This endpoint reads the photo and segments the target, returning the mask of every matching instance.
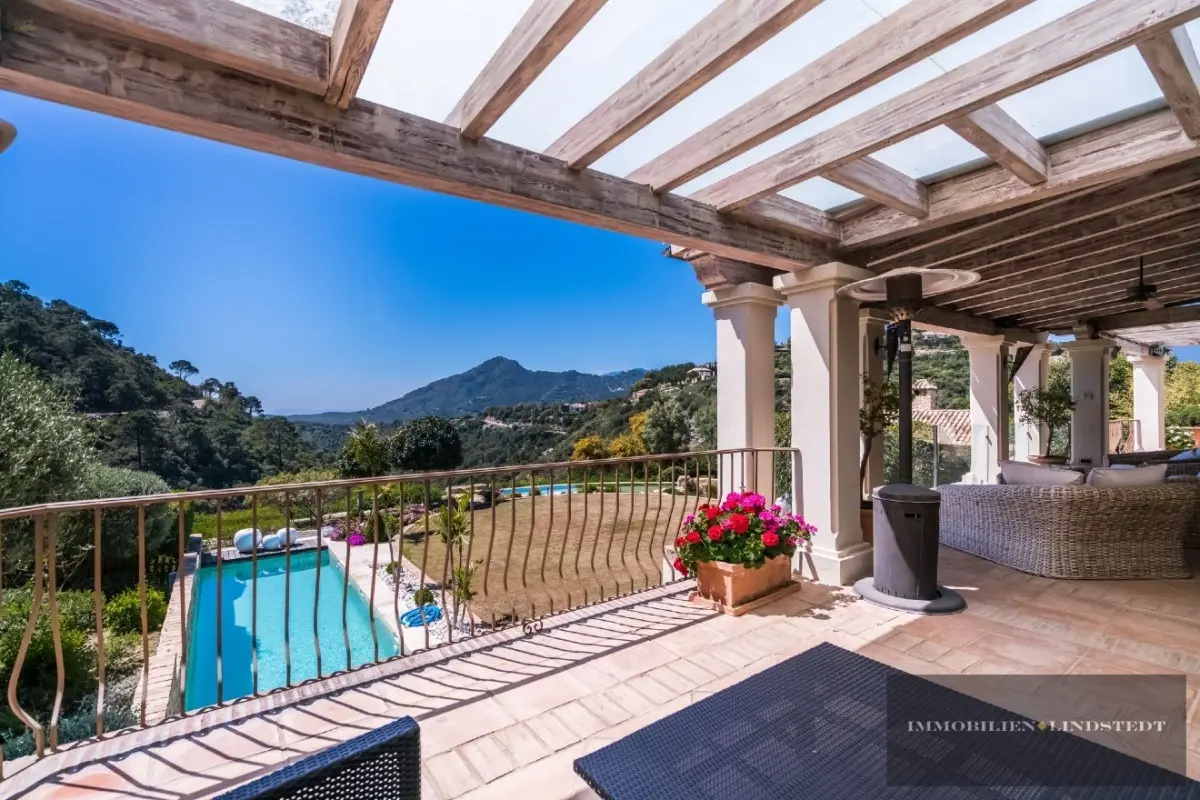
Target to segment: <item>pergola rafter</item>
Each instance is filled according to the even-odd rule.
[[[820,175],[883,148],[980,109],[996,101],[1200,17],[1200,0],[1096,0],[1088,5],[901,95],[701,190],[694,197],[723,211],[733,211],[760,197]]]
[[[475,141],[484,135],[605,4],[606,0],[535,0],[446,119],[446,123],[460,129],[464,137]]]
[[[329,82],[325,94],[326,100],[344,109],[348,107],[356,95],[392,4],[392,0],[341,0],[329,44]]]
[[[563,160],[576,169],[588,166],[721,73],[818,4],[822,0],[726,0],[611,96],[551,145],[546,153]]]

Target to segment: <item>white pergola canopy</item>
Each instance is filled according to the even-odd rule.
[[[696,267],[706,285],[759,282],[835,261],[878,273],[904,265],[978,271],[979,283],[938,297],[926,323],[990,336],[1003,329],[1016,341],[1044,331],[1105,330],[1151,307],[1131,291],[1141,256],[1160,317],[1137,319],[1141,327],[1198,320],[1200,248],[1200,69],[1188,30],[1200,24],[1199,0],[441,0],[10,0],[0,33],[0,87],[311,162],[667,242]]]

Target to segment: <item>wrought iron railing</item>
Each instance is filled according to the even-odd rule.
[[[657,587],[681,578],[671,567],[673,542],[683,518],[703,502],[731,489],[755,491],[785,504],[795,495],[796,450],[765,448],[450,471],[60,503],[0,510],[0,633],[20,630],[19,645],[0,670],[7,671],[7,755],[21,755],[19,738],[38,759],[70,739],[112,735],[113,719],[138,728],[315,680],[516,625],[535,633],[547,616]],[[283,521],[281,534],[259,539],[259,520]],[[248,518],[252,533],[231,531],[228,520]],[[201,548],[192,530],[199,527],[214,531]],[[137,692],[117,691],[117,681],[137,682]],[[170,592],[165,619],[159,588]],[[179,576],[169,586],[163,566]],[[81,733],[80,714],[93,718]]]

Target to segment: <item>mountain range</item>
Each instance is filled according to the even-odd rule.
[[[558,372],[529,370],[514,360],[497,356],[464,372],[434,381],[403,396],[370,409],[350,412],[332,412],[290,416],[293,422],[316,423],[335,425],[350,424],[362,419],[370,422],[385,423],[399,422],[427,415],[454,417],[477,414],[488,408],[526,403],[563,403],[602,400],[626,395],[633,384],[646,374],[645,369],[634,369],[602,375],[574,371]]]

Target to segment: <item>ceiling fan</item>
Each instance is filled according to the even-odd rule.
[[[1157,287],[1152,284],[1146,284],[1144,274],[1144,259],[1139,256],[1138,261],[1139,276],[1137,284],[1127,290],[1127,296],[1134,300],[1141,302],[1147,310],[1157,310],[1164,307],[1164,302],[1157,297]]]

